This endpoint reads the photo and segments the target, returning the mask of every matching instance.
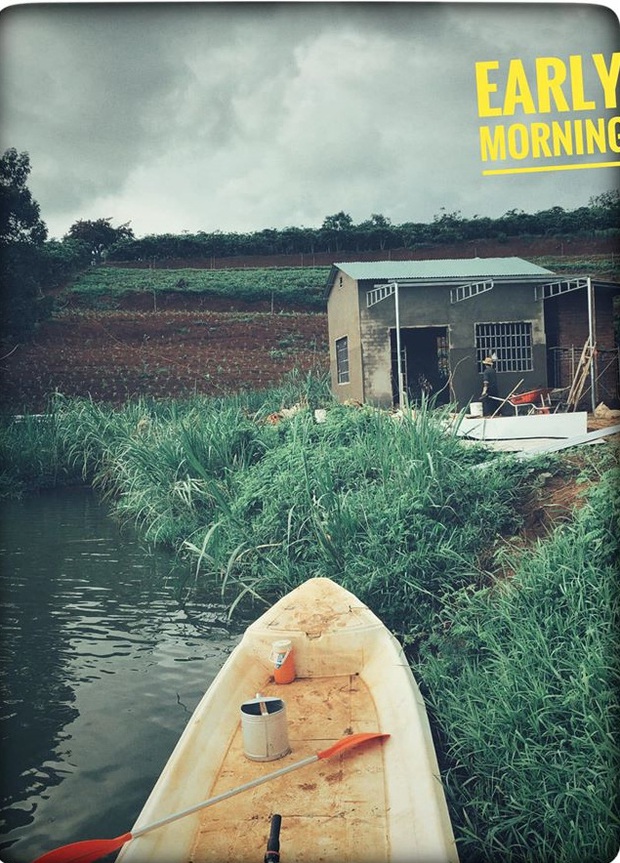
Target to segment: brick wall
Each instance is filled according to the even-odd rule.
[[[546,312],[549,323],[550,380],[558,387],[570,387],[585,343],[589,334],[587,290],[577,290],[547,301]],[[618,352],[615,344],[613,302],[613,291],[598,289],[594,296],[595,339],[597,348],[595,363],[596,385],[595,402],[604,401],[609,407],[617,405],[620,397],[618,375]],[[583,406],[588,406],[591,400],[587,384],[582,401]]]

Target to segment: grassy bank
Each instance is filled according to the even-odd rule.
[[[620,846],[620,812],[618,790],[620,762],[617,733],[620,717],[618,694],[619,670],[617,641],[620,624],[617,577],[620,506],[620,471],[610,467],[590,494],[587,505],[577,512],[574,520],[514,562],[515,576],[477,591],[460,591],[445,608],[444,633],[434,646],[426,643],[421,668],[424,683],[443,733],[448,768],[444,777],[459,836],[461,861],[525,860],[570,863],[613,860]]]
[[[186,402],[134,402],[117,411],[85,401],[58,400],[45,420],[3,424],[4,489],[36,484],[36,472],[48,482],[88,481],[109,496],[119,517],[137,523],[148,541],[165,543],[188,558],[188,588],[207,594],[219,589],[232,607],[255,615],[269,602],[312,575],[328,576],[345,585],[371,606],[405,644],[430,707],[462,861],[606,861],[613,857],[620,841],[617,777],[620,761],[616,739],[618,665],[613,642],[618,623],[616,575],[619,502],[618,475],[608,447],[594,448],[577,468],[558,457],[534,464],[493,461],[484,472],[471,467],[490,456],[446,433],[441,412],[421,409],[414,418],[397,420],[383,412],[332,405],[323,381],[296,377],[279,390],[225,399],[197,399]],[[568,472],[592,486],[588,502],[557,531],[522,550],[523,504],[540,478],[542,466],[547,473]],[[296,404],[300,410],[273,423],[272,412]],[[313,409],[329,406],[325,423],[315,423]]]

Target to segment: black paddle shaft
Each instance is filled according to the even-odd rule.
[[[281,816],[277,814],[272,815],[270,831],[267,846],[267,850],[264,857],[264,863],[278,863],[280,856],[279,852],[280,846],[279,838],[281,823]]]

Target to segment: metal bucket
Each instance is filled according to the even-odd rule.
[[[244,753],[249,760],[260,761],[269,761],[281,758],[291,751],[289,744],[285,702],[278,698],[257,695],[255,699],[245,702],[241,706],[241,722]]]
[[[483,417],[483,402],[470,402],[470,416],[475,417]]]

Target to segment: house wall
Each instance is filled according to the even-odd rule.
[[[588,304],[586,288],[545,300],[547,317],[555,319],[554,334],[554,346],[568,348],[574,346],[581,350],[589,334]],[[602,350],[613,350],[615,346],[613,319],[613,291],[598,288],[594,293],[593,312],[595,319],[595,341]]]
[[[366,308],[366,292],[374,286],[368,282],[359,292],[361,345],[366,401],[370,404],[386,408],[392,406],[390,327],[394,327],[394,297],[388,297],[370,309]]]
[[[480,377],[476,362],[475,341],[475,323],[532,322],[533,372],[498,372],[499,395],[507,395],[523,379],[522,389],[547,385],[546,351],[543,303],[535,301],[533,286],[528,284],[495,285],[492,290],[455,304],[450,302],[450,287],[446,285],[420,286],[401,288],[399,293],[400,327],[448,327],[453,394],[460,406],[479,396],[481,388]],[[365,401],[385,407],[392,405],[390,344],[388,331],[395,326],[395,297],[387,298],[370,309],[366,309],[366,291],[375,286],[369,282],[359,282],[359,296],[361,343],[363,362]]]
[[[549,371],[551,384],[561,388],[570,387],[585,343],[589,335],[588,302],[587,291],[583,288],[544,301],[549,347]],[[619,399],[618,370],[618,350],[615,343],[613,302],[618,290],[598,287],[593,293],[594,337],[597,348],[595,363],[595,402],[602,400],[609,406],[615,406]],[[582,404],[586,407],[591,403],[591,396],[585,391]]]
[[[354,400],[364,403],[364,391],[362,357],[360,337],[358,293],[356,281],[339,271],[327,302],[331,383],[332,391],[339,401]],[[348,337],[349,355],[349,383],[338,383],[335,342],[344,336]]]
[[[520,391],[547,385],[546,341],[543,302],[534,300],[534,287],[530,284],[512,284],[507,285],[496,285],[492,290],[450,306],[451,314],[451,353],[450,357],[455,395],[460,406],[478,398],[481,392],[481,377],[476,364],[475,345],[475,325],[483,323],[529,322],[532,326],[532,371],[497,372],[499,396],[506,397],[518,386]]]

